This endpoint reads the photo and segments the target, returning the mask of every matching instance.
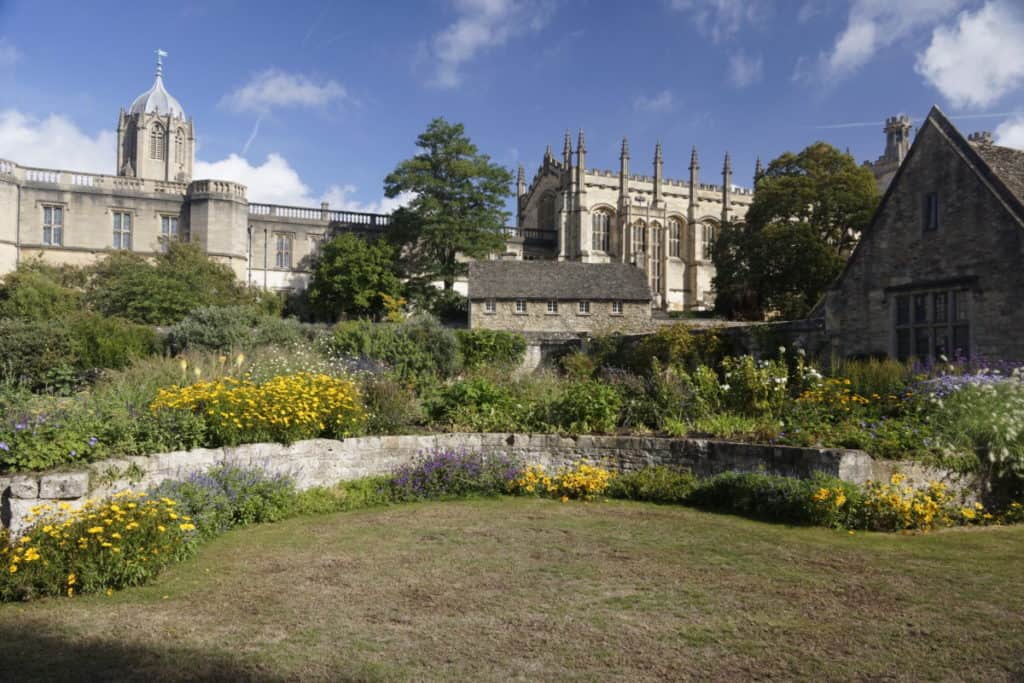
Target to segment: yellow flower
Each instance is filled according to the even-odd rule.
[[[106,596],[110,597],[113,593],[113,589],[111,588],[107,588],[105,592]]]
[[[162,533],[166,531],[166,527],[162,525],[158,525],[158,527],[157,528],[160,533]]]
[[[87,533],[92,534],[97,534],[101,533],[105,530],[103,526],[95,526],[87,529]]]
[[[196,529],[195,525],[190,523],[183,523],[178,525],[181,531],[191,531]]]
[[[77,581],[77,577],[75,573],[70,573],[67,578],[67,586],[71,586],[75,585]]]

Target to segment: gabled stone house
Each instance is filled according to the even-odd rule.
[[[825,327],[833,357],[880,355],[927,360],[958,356],[1024,361],[1024,152],[994,145],[987,133],[964,137],[938,108],[933,107],[884,195],[872,222],[824,301]]]
[[[504,260],[469,263],[468,291],[470,327],[522,332],[571,333],[640,330],[650,327],[652,298],[645,273],[631,264]]]

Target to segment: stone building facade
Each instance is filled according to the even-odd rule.
[[[874,162],[864,161],[864,166],[870,169],[875,176],[879,192],[884,194],[910,149],[912,125],[908,116],[900,114],[895,116],[887,118],[883,128],[886,138],[886,145],[883,154]]]
[[[937,107],[932,109],[892,180],[871,223],[824,302],[825,327],[833,357],[887,355],[899,358],[916,357],[923,360],[961,355],[1024,361],[1024,308],[1020,304],[1024,288],[1024,152],[994,145],[989,134],[976,134],[965,139]]]
[[[753,191],[733,186],[731,161],[726,153],[719,186],[699,182],[700,166],[696,148],[692,150],[688,180],[664,179],[661,144],[656,145],[653,161],[653,176],[631,174],[628,140],[622,140],[619,172],[587,168],[585,136],[580,130],[575,153],[567,131],[561,161],[554,158],[549,147],[533,180],[527,186],[524,168],[520,166],[517,185],[517,227],[524,240],[513,249],[512,257],[590,263],[624,263],[634,265],[645,273],[656,307],[667,310],[701,310],[713,306],[711,247],[722,221],[742,221],[753,199]]]
[[[649,328],[651,323],[651,296],[644,272],[630,264],[618,263],[560,263],[552,261],[497,260],[470,263],[468,286],[470,329],[482,328],[521,332],[562,333],[605,333],[615,331],[639,331]]]
[[[116,175],[28,167],[0,159],[0,275],[14,270],[22,260],[36,258],[55,264],[88,265],[109,252],[124,250],[148,256],[159,253],[167,240],[181,239],[197,243],[212,257],[230,266],[240,280],[268,290],[291,290],[306,287],[310,261],[322,240],[337,229],[377,233],[388,223],[390,216],[331,210],[327,204],[314,208],[249,203],[244,186],[230,181],[192,178],[196,129],[180,103],[167,90],[163,80],[162,53],[158,52],[156,76],[152,87],[119,112],[117,130]]]

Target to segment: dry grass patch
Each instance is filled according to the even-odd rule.
[[[205,546],[196,559],[169,571],[156,585],[107,596],[0,606],[0,659],[23,680],[87,680],[105,678],[148,680],[623,680],[787,678],[1014,680],[1024,675],[1024,595],[1019,562],[1024,553],[1024,528],[969,529],[910,536],[790,528],[680,508],[630,503],[569,503],[507,499],[412,505],[289,521],[233,532]]]

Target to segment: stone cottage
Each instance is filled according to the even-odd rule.
[[[986,132],[964,137],[938,108],[932,108],[881,201],[873,220],[824,302],[825,327],[833,357],[880,355],[928,360],[959,355],[1024,361],[1024,197],[1024,152],[994,145]]]
[[[631,264],[509,260],[473,262],[469,264],[468,294],[470,327],[523,332],[566,333],[583,333],[639,330],[650,326],[652,298],[645,273]]]

